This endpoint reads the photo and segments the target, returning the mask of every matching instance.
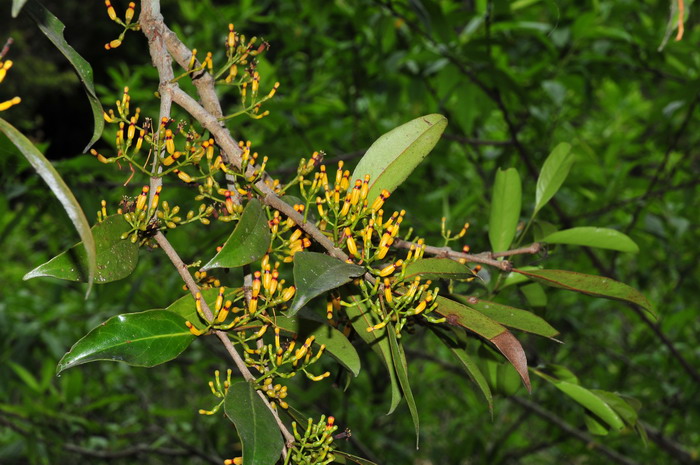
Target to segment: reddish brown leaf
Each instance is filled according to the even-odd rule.
[[[519,374],[526,388],[531,392],[531,387],[528,370],[526,355],[520,343],[508,330],[490,340],[510,362]]]

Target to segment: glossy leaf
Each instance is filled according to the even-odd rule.
[[[541,242],[553,244],[561,244],[576,245],[600,248],[632,253],[639,253],[639,248],[635,242],[625,234],[616,230],[608,228],[588,227],[578,227],[555,232],[541,238]]]
[[[624,427],[624,422],[611,406],[594,393],[580,385],[556,379],[541,372],[534,370],[538,375],[553,384],[560,390],[584,407],[593,413],[615,430],[622,430]]]
[[[502,304],[480,299],[476,297],[470,296],[463,303],[476,310],[495,321],[506,326],[550,338],[555,336],[560,333],[543,319],[534,313]]]
[[[325,351],[335,359],[356,377],[360,373],[361,363],[357,351],[344,334],[336,329],[328,325],[326,322],[313,320],[297,316],[292,318],[277,315],[274,319],[274,324],[280,327],[282,331],[291,334],[297,335],[299,340],[303,341],[310,336],[315,336],[314,342],[315,346],[326,345]]]
[[[27,1],[28,0],[13,0],[12,7],[12,11],[11,13],[13,18],[16,18],[23,7]]]
[[[354,278],[364,273],[364,268],[357,265],[346,263],[338,259],[322,253],[310,252],[299,252],[294,255],[294,266],[293,271],[296,290],[295,297],[288,311],[288,316],[293,316],[307,303],[315,297],[349,282]]]
[[[350,296],[349,300],[356,304],[345,308],[348,317],[354,329],[363,341],[367,343],[371,348],[380,358],[387,369],[389,377],[391,393],[391,403],[390,408],[387,414],[391,414],[396,408],[401,400],[401,392],[398,379],[392,361],[391,350],[386,332],[386,327],[368,333],[367,328],[376,325],[379,321],[375,314],[369,310],[357,296]]]
[[[510,168],[506,170],[498,169],[493,188],[492,202],[489,223],[489,239],[493,252],[506,251],[512,242],[516,232],[521,210],[521,197],[522,197],[520,176],[515,168]]]
[[[411,279],[415,276],[419,275],[426,279],[464,279],[474,277],[474,272],[467,266],[449,258],[427,258],[420,259],[410,263],[405,269],[405,275],[406,279]]]
[[[240,219],[234,230],[221,249],[202,269],[206,270],[214,268],[233,268],[243,266],[259,259],[267,252],[270,246],[271,234],[268,224],[268,218],[260,202],[255,198],[248,202]]]
[[[555,195],[567,177],[575,158],[571,152],[571,145],[563,141],[555,147],[545,161],[538,179],[536,189],[535,214]]]
[[[103,109],[95,90],[93,78],[93,71],[89,63],[72,48],[66,41],[63,35],[65,25],[47,9],[36,0],[30,0],[25,7],[27,11],[42,32],[67,59],[75,70],[82,83],[88,98],[92,111],[94,127],[92,137],[83,151],[86,152],[100,137],[104,128]]]
[[[187,348],[195,338],[188,329],[183,318],[171,312],[163,310],[151,310],[143,312],[124,314],[115,316],[98,326],[78,341],[58,363],[57,374],[73,366],[99,360],[120,361],[135,366],[150,367],[164,363],[175,358]]]
[[[460,364],[464,369],[469,377],[477,386],[487,402],[490,412],[493,412],[493,397],[488,383],[482,372],[472,357],[468,354],[464,340],[458,340],[456,332],[452,336],[436,325],[429,326],[444,344],[448,347],[458,360]]]
[[[85,271],[88,284],[87,294],[89,294],[96,272],[96,253],[95,242],[88,221],[77,200],[54,167],[22,133],[0,117],[0,129],[19,150],[49,187],[64,208],[77,231],[84,245],[85,261],[86,266]]]
[[[641,293],[632,287],[609,278],[593,275],[589,275],[570,271],[560,270],[536,270],[526,271],[518,269],[512,271],[520,273],[534,280],[550,286],[564,289],[581,293],[588,295],[622,301],[635,304],[646,310],[652,317],[656,318],[653,306]]]
[[[431,114],[417,118],[394,129],[383,135],[374,142],[364,155],[356,167],[350,180],[363,179],[365,175],[370,174],[370,186],[368,198],[370,205],[379,195],[383,189],[393,192],[411,173],[420,162],[424,159],[437,143],[447,125],[447,120],[444,116],[437,114]]]
[[[225,414],[235,426],[242,444],[243,465],[274,465],[280,458],[284,444],[279,428],[273,415],[258,394],[253,385],[242,380],[232,382],[224,399],[224,406]]]
[[[439,296],[437,299],[438,305],[435,312],[447,318],[447,323],[453,326],[461,326],[474,332],[494,344],[498,349],[511,363],[518,372],[528,391],[531,389],[527,366],[527,359],[521,345],[513,335],[502,325],[474,309],[460,303]]]
[[[392,325],[388,325],[386,333],[388,337],[392,361],[404,396],[406,400],[413,423],[416,436],[416,449],[419,449],[419,418],[417,408],[410,385],[407,363],[403,347],[400,346],[396,337],[395,330]]]
[[[94,278],[95,283],[106,283],[122,279],[130,275],[137,266],[139,246],[128,240],[121,239],[121,235],[130,229],[129,225],[124,219],[122,215],[113,215],[92,227],[92,235],[94,239],[96,250],[96,272]],[[88,263],[85,249],[81,242],[24,275],[25,280],[38,277],[53,277],[64,280],[84,282],[88,281]]]

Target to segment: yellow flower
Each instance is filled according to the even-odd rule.
[[[7,71],[12,67],[13,63],[10,59],[3,62],[0,60],[0,83],[3,81],[6,75]],[[21,102],[21,97],[15,97],[11,99],[0,103],[0,111],[3,111]]]

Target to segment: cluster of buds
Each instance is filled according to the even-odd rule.
[[[241,308],[232,306],[235,302],[231,300],[225,300],[226,294],[226,288],[222,286],[219,290],[213,309],[213,318],[209,320],[203,310],[202,301],[203,297],[201,293],[197,293],[195,297],[195,305],[197,313],[203,326],[194,324],[188,320],[185,323],[193,335],[200,336],[207,333],[212,329],[227,331],[235,328],[238,326],[247,324],[250,320],[246,312]],[[241,300],[242,296],[242,292],[234,292],[234,300],[236,301]],[[228,315],[237,315],[232,320],[227,322]]]
[[[122,44],[126,32],[130,30],[138,31],[141,28],[139,24],[133,22],[135,14],[135,2],[131,2],[129,3],[123,19],[118,16],[110,0],[105,0],[105,4],[109,18],[124,28],[118,38],[111,41],[104,46],[107,51],[118,47]]]
[[[214,276],[209,275],[207,271],[195,271],[194,276],[195,281],[200,289],[204,289],[217,288],[221,287],[221,283],[219,279]],[[186,285],[183,285],[183,291],[188,289]]]
[[[277,403],[283,410],[288,408],[287,402],[283,400],[287,397],[287,386],[283,386],[279,383],[273,385],[273,378],[266,378],[261,389],[271,400],[269,405],[276,407]]]
[[[337,431],[338,426],[334,424],[335,420],[331,415],[327,420],[323,414],[317,423],[313,423],[313,419],[309,418],[306,428],[303,434],[299,432],[296,421],[292,423],[292,428],[295,439],[295,442],[290,447],[289,453],[285,464],[290,463],[308,465],[326,465],[335,461],[333,440],[337,437],[333,435]],[[341,433],[337,436],[347,437],[349,433]]]
[[[469,222],[465,223],[462,228],[459,232],[453,235],[451,230],[446,229],[446,217],[441,217],[441,234],[444,240],[444,246],[448,246],[450,242],[458,240],[465,236],[470,226]],[[470,249],[466,244],[463,248],[463,253],[468,253]]]
[[[214,381],[209,381],[209,386],[213,395],[221,400],[210,410],[200,409],[198,413],[202,415],[213,415],[218,412],[223,405],[226,394],[231,384],[232,370],[228,368],[226,378],[223,383],[221,382],[219,369],[215,371]]]
[[[401,332],[404,327],[417,316],[421,316],[429,322],[434,323],[442,323],[446,319],[433,317],[431,313],[437,306],[436,298],[439,290],[437,286],[430,291],[431,280],[423,282],[419,275],[408,281],[404,279],[402,267],[404,261],[400,259],[382,269],[379,275],[382,279],[377,279],[372,286],[360,280],[360,287],[369,309],[373,312],[378,323],[367,328],[368,332],[380,330],[392,321],[397,337],[401,337]]]
[[[3,56],[0,54],[0,84],[4,79],[8,70],[12,67],[13,63],[11,60],[2,61]],[[21,102],[21,97],[15,97],[0,103],[0,111],[4,111],[13,106]]]
[[[281,341],[280,328],[275,326],[274,333],[274,342],[269,344],[260,344],[255,348],[248,347],[247,341],[241,341],[244,351],[244,359],[247,365],[254,368],[264,374],[263,378],[273,377],[292,378],[301,370],[311,381],[319,381],[329,376],[331,372],[327,371],[319,375],[315,375],[309,371],[310,366],[317,362],[325,351],[325,345],[321,344],[314,354],[312,347],[315,337],[310,335],[297,349],[296,339]]]

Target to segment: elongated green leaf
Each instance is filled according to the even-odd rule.
[[[345,308],[348,317],[354,329],[357,333],[372,349],[377,354],[384,364],[388,371],[391,391],[391,404],[387,415],[392,413],[401,401],[401,392],[395,369],[392,364],[391,351],[386,333],[386,327],[369,332],[366,329],[379,323],[377,316],[366,307],[357,296],[350,296],[349,299],[356,305],[350,306]]]
[[[328,291],[336,288],[351,281],[353,277],[361,276],[364,272],[364,268],[357,265],[346,263],[340,260],[322,253],[310,252],[299,252],[294,255],[294,266],[293,271],[296,290],[295,297],[288,311],[288,316],[293,316],[307,303],[312,299]]]
[[[459,300],[466,305],[478,311],[493,320],[505,326],[551,338],[560,333],[543,319],[537,315],[528,311],[493,302],[483,300],[473,296],[469,296]]]
[[[637,305],[644,309],[654,318],[656,318],[655,312],[651,303],[637,290],[623,283],[604,277],[562,270],[536,270],[526,271],[518,269],[514,269],[513,271],[524,275],[532,279],[547,285],[577,292],[593,296],[600,297],[632,303]]]
[[[559,380],[536,370],[532,370],[537,374],[553,384],[560,390],[584,407],[596,415],[614,429],[621,430],[624,428],[624,422],[611,406],[607,404],[604,400],[589,390],[579,385]]]
[[[571,152],[571,145],[564,141],[556,146],[545,161],[538,179],[536,189],[536,198],[534,215],[554,196],[561,186],[568,175],[575,158]]]
[[[520,176],[515,168],[510,168],[506,170],[499,169],[496,176],[493,188],[492,202],[489,223],[489,239],[494,252],[506,251],[512,242],[516,232],[521,210],[521,197],[522,197]]]
[[[461,326],[474,332],[494,344],[503,355],[507,358],[517,371],[529,392],[531,389],[527,365],[527,359],[521,345],[517,340],[505,327],[476,310],[460,303],[438,296],[437,301],[438,305],[435,312],[445,317],[449,325],[456,326]]]
[[[466,350],[466,346],[463,341],[457,340],[456,333],[451,335],[436,325],[431,325],[430,328],[438,337],[452,352],[458,360],[460,364],[465,370],[470,379],[476,384],[487,402],[490,412],[493,413],[493,397],[488,382],[475,362]]]
[[[584,421],[587,429],[591,434],[599,436],[604,436],[608,434],[608,430],[606,426],[594,416],[587,413],[584,416]]]
[[[536,282],[532,282],[521,286],[520,285],[519,289],[525,297],[528,304],[533,307],[546,307],[547,303],[547,296],[542,285]]]
[[[330,326],[325,322],[303,318],[298,315],[292,318],[277,315],[273,320],[275,325],[279,326],[283,332],[296,335],[302,341],[312,335],[315,337],[314,342],[317,346],[325,345],[325,351],[329,354],[356,377],[360,371],[361,363],[356,350],[343,333]]]
[[[42,179],[46,182],[53,193],[62,205],[79,234],[84,245],[86,256],[86,271],[88,286],[87,294],[89,294],[96,272],[96,253],[95,242],[87,219],[75,197],[53,166],[30,141],[15,128],[0,117],[0,129],[19,150],[29,162]]]
[[[398,380],[407,403],[412,419],[416,436],[416,449],[419,449],[419,434],[420,432],[418,410],[411,390],[406,358],[402,347],[398,343],[393,325],[388,325],[388,329],[386,333],[388,337],[391,354],[392,362],[397,375]]]
[[[13,18],[16,18],[23,7],[27,0],[13,0],[12,7],[12,11],[11,13]]]
[[[243,465],[274,465],[280,457],[284,444],[279,428],[273,415],[257,393],[252,384],[242,380],[231,383],[224,400],[224,406],[225,414],[235,426],[241,440]]]
[[[639,253],[639,248],[635,242],[625,234],[613,229],[593,227],[578,227],[555,232],[541,239],[541,242],[553,244],[563,244],[576,245],[608,249],[624,252],[635,253]]]
[[[117,315],[98,326],[77,342],[59,362],[57,368],[57,374],[74,366],[98,360],[119,361],[135,366],[150,367],[172,360],[185,350],[195,338],[188,329],[183,318],[171,312],[163,310],[150,310],[143,312]]]
[[[248,203],[236,227],[222,248],[202,269],[207,270],[213,268],[234,268],[248,264],[262,257],[269,250],[271,237],[267,216],[260,203],[257,199],[252,199]]]
[[[376,463],[366,459],[350,454],[340,451],[336,450],[332,453],[337,457],[334,463],[343,464],[355,463],[361,465],[377,465]]]
[[[474,273],[469,267],[454,260],[446,258],[426,258],[417,260],[409,264],[405,270],[405,275],[406,279],[411,279],[415,276],[419,275],[426,279],[464,279],[474,277]]]
[[[370,204],[377,198],[383,189],[393,192],[410,174],[435,146],[447,125],[447,120],[444,116],[437,114],[432,114],[417,118],[394,129],[383,135],[372,144],[358,164],[354,171],[351,180],[363,179],[365,175],[370,174],[369,190],[368,197]]]
[[[624,398],[615,393],[603,390],[591,389],[591,392],[600,398],[614,410],[623,420],[628,427],[634,428],[637,423],[638,417],[638,413],[633,406],[628,403]]]
[[[71,64],[82,82],[92,110],[94,126],[93,134],[89,142],[83,151],[87,152],[92,145],[98,140],[101,135],[104,128],[103,109],[97,96],[94,85],[93,76],[93,71],[89,63],[72,48],[65,40],[63,33],[65,25],[48,10],[36,0],[31,0],[26,4],[26,9],[39,28],[54,45],[67,59]]]
[[[121,215],[112,215],[94,226],[91,230],[96,249],[96,272],[94,278],[95,283],[105,283],[123,279],[132,273],[138,263],[138,245],[128,240],[122,240],[120,236],[131,228]],[[88,281],[88,263],[85,249],[81,242],[24,275],[25,280],[38,277],[53,277],[64,280],[84,282]]]

